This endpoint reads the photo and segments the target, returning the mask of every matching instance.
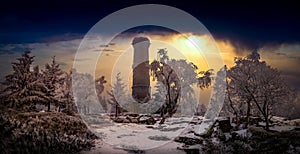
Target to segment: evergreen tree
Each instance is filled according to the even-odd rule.
[[[49,99],[47,106],[48,107],[47,111],[50,111],[51,104],[56,106],[61,107],[63,106],[62,99],[64,96],[63,89],[64,78],[63,76],[64,72],[60,69],[59,64],[57,64],[55,60],[55,55],[54,57],[53,55],[51,64],[46,64],[45,66],[45,70],[43,71],[44,83],[46,86],[48,90],[47,91],[47,96]]]
[[[13,73],[6,76],[5,78],[6,80],[2,83],[5,87],[5,88],[1,94],[3,98],[4,102],[8,103],[8,106],[11,107],[18,109],[28,109],[32,110],[32,108],[34,108],[37,103],[43,104],[48,101],[49,98],[45,95],[46,90],[47,92],[47,87],[43,84],[39,77],[39,72],[38,67],[35,67],[35,71],[33,73],[30,69],[31,65],[32,64],[34,60],[34,56],[30,56],[30,51],[25,51],[20,58],[17,58],[18,62],[13,62],[12,65],[13,69]]]
[[[69,72],[71,73],[65,73],[64,76],[63,80],[64,78],[63,84],[62,91],[61,91],[63,95],[62,94],[61,103],[61,107],[62,107],[66,110],[68,111],[66,112],[77,112],[77,110],[74,102],[74,98],[72,94],[72,71]]]
[[[154,113],[158,114],[160,113],[160,109],[161,107],[164,103],[166,96],[165,98],[166,94],[166,89],[162,83],[161,82],[157,82],[154,87],[155,89],[155,91],[152,96],[153,98],[147,103],[141,104],[145,106],[143,106],[143,111],[144,109],[145,113]]]
[[[123,83],[119,72],[116,77],[116,81],[113,86],[111,92],[107,92],[109,96],[111,96],[110,100],[108,102],[112,105],[111,109],[111,113],[115,113],[116,118],[118,115],[122,110],[120,104],[121,103],[120,100],[126,100],[125,84]]]
[[[203,104],[199,104],[197,110],[197,115],[200,116],[204,116],[207,110],[206,106]]]
[[[80,73],[75,70],[73,70],[72,73],[72,89],[74,100],[78,109],[78,112],[82,114],[88,114],[95,113],[99,113],[101,110],[97,96],[94,89],[93,88],[95,85],[95,81],[92,75],[90,74],[84,73]]]

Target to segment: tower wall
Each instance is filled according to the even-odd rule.
[[[133,66],[133,77],[132,96],[133,98],[140,103],[144,103],[148,101],[150,98],[150,85],[149,64],[149,50],[150,42],[148,38],[142,37],[136,37],[135,39],[134,37],[132,44],[134,49]]]

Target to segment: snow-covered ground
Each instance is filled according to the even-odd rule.
[[[125,149],[121,148],[118,148],[103,142],[102,140],[97,140],[96,143],[96,147],[93,148],[89,151],[82,151],[82,153],[87,154],[97,154],[101,153],[122,154],[126,154],[136,152],[134,153],[139,153],[138,149],[134,151],[134,150],[129,151]],[[140,153],[150,154],[157,153],[183,154],[187,154],[183,151],[177,148],[182,146],[182,144],[177,142],[172,141],[159,147],[151,149],[146,150]]]
[[[98,127],[95,125],[90,126],[102,139],[102,141],[116,148],[126,149],[131,150],[140,150],[153,149],[161,146],[173,141],[175,137],[181,134],[187,127],[192,119],[191,117],[174,117],[172,118],[168,118],[165,123],[161,125],[157,123],[153,125],[145,125],[130,123],[114,123],[111,125],[107,125],[103,127]]]
[[[273,121],[273,125],[270,128],[270,130],[272,130],[280,132],[285,131],[289,131],[294,129],[298,126],[299,128],[300,124],[300,119],[288,120],[286,118],[275,116],[273,116],[271,120]],[[260,125],[265,126],[265,123],[263,122],[261,122]]]
[[[275,126],[270,127],[270,130],[281,132],[284,131],[288,131],[292,130],[296,128],[296,126],[292,126],[288,125],[284,126],[279,126],[275,125]]]
[[[210,125],[211,127],[211,121],[207,121],[201,117],[174,117],[166,119],[165,123],[161,125],[157,123],[153,125],[149,125],[130,123],[116,123],[107,121],[108,115],[106,118],[98,121],[104,122],[101,124],[93,124],[88,126],[102,139],[96,140],[96,147],[87,153],[128,153],[129,151],[139,153],[139,151],[143,151],[143,153],[161,153],[161,152],[174,154],[179,153],[186,153],[181,149],[188,149],[196,147],[197,149],[201,149],[202,145],[198,141],[203,141],[203,138],[195,135],[195,131],[198,130],[205,132]],[[273,124],[270,128],[271,130],[280,131],[278,132],[292,130],[297,127],[299,127],[299,120],[288,120],[278,117],[273,118]],[[243,137],[247,137],[252,136],[248,129],[240,129],[242,130],[233,131],[239,136]],[[187,146],[183,143],[177,141],[178,138],[182,138],[183,140],[188,139],[197,141],[196,145],[191,145]],[[220,141],[216,135],[212,135],[211,139],[212,143],[218,144]],[[231,133],[224,133],[226,140],[231,138]],[[261,122],[259,125],[263,126],[265,124]]]

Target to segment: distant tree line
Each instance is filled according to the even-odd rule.
[[[100,110],[107,113],[110,109],[116,117],[121,112],[127,111],[121,107],[122,101],[128,101],[125,86],[119,73],[116,77],[116,81],[112,87],[112,91],[107,91],[108,97],[103,96],[105,80],[104,76],[95,79],[89,74],[78,73],[75,69],[68,72],[63,71],[56,61],[55,57],[40,70],[38,66],[32,66],[35,57],[30,55],[30,51],[25,51],[17,61],[12,63],[13,72],[5,77],[5,81],[1,83],[1,91],[0,96],[1,104],[7,107],[27,111],[56,111],[79,112],[85,114],[96,113]],[[215,91],[211,101],[216,102],[221,101],[217,98],[221,95],[220,89],[225,88],[225,100],[221,114],[226,116],[231,115],[238,126],[243,123],[247,128],[251,116],[261,116],[266,125],[265,128],[269,130],[270,120],[273,115],[287,116],[287,113],[297,109],[295,102],[296,94],[288,85],[278,70],[273,68],[260,59],[258,51],[254,51],[244,58],[234,58],[235,65],[229,69],[225,66],[218,71],[215,79],[213,88]],[[159,101],[165,100],[158,108],[152,107],[162,116],[161,123],[164,123],[165,119],[172,116],[179,110],[182,112],[195,113],[197,106],[193,105],[193,92],[192,85],[196,85],[201,89],[209,87],[213,81],[212,74],[213,70],[199,71],[197,66],[184,60],[170,59],[165,49],[159,49],[157,55],[158,59],[152,61],[149,65],[153,80],[160,81],[156,86],[157,92],[153,94],[154,100]],[[225,81],[217,77],[226,74]],[[93,86],[95,86],[97,96],[93,95]],[[197,108],[203,109],[206,107],[202,105]],[[72,86],[81,87],[72,90]]]
[[[77,108],[80,110],[86,106],[81,104],[76,107],[74,100],[72,88],[72,74],[79,76],[80,73],[77,73],[76,70],[71,70],[70,72],[66,72],[61,69],[54,56],[50,63],[45,64],[45,68],[40,71],[39,66],[31,66],[34,61],[34,56],[30,56],[30,51],[25,51],[20,58],[17,58],[17,61],[12,63],[13,72],[5,77],[5,81],[1,83],[2,87],[0,96],[1,100],[1,104],[7,107],[25,111],[39,111],[44,110],[50,112],[50,111],[67,112],[77,112]],[[91,83],[96,85],[98,94],[102,92],[104,88],[103,84],[106,82],[103,76]]]

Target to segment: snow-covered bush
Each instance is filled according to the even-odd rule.
[[[63,113],[51,112],[22,112],[9,109],[7,110],[1,108],[0,117],[0,149],[1,153],[74,153],[84,149],[88,149],[94,145],[94,141],[97,137],[89,131],[85,124],[81,121],[80,117],[76,116],[69,116]]]

